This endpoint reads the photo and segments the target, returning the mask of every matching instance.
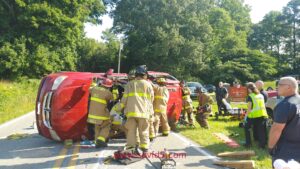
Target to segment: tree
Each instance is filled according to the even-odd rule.
[[[125,48],[126,61],[127,70],[139,64],[147,64],[150,69],[169,72],[180,78],[189,79],[200,79],[207,82],[212,81],[211,75],[216,75],[217,79],[220,75],[217,73],[226,72],[228,67],[233,68],[232,75],[244,80],[252,79],[260,76],[260,72],[254,72],[252,76],[248,76],[253,69],[248,63],[241,63],[239,52],[242,50],[247,51],[246,57],[251,57],[266,56],[259,53],[247,49],[247,36],[251,25],[248,7],[243,5],[242,1],[230,0],[205,0],[201,1],[193,0],[188,1],[182,0],[152,0],[154,1],[138,0],[124,1],[112,0],[107,3],[115,5],[115,9],[111,14],[114,18],[114,32],[125,34],[126,39]],[[257,64],[265,65],[265,59]],[[238,71],[248,70],[244,73]],[[244,68],[249,66],[249,70]]]
[[[265,52],[268,53],[272,53],[277,55],[278,56],[280,55],[280,51],[282,47],[282,40],[286,33],[284,26],[282,22],[283,17],[281,13],[282,12],[272,11],[265,15],[263,20],[259,23],[254,25],[253,27],[253,31],[249,36],[249,46],[256,49],[260,49]]]
[[[300,62],[299,53],[300,50],[298,40],[299,42],[300,30],[300,0],[291,0],[283,10],[283,14],[285,18],[286,23],[285,27],[286,26],[289,32],[289,37],[287,37],[286,45],[285,46],[285,51],[288,53],[289,57],[285,60],[287,61],[292,65],[293,71],[300,71],[300,65],[299,67]]]
[[[0,49],[0,73],[3,78],[15,78],[19,76],[24,73],[24,69],[29,66],[26,62],[26,57],[28,57],[28,51],[26,48],[26,42],[24,38],[20,38],[22,39],[17,40],[12,44],[8,42],[4,43],[4,44]]]
[[[113,13],[114,21],[114,31],[120,33],[126,34],[125,53],[127,57],[125,65],[126,65],[125,69],[128,70],[136,65],[146,63],[152,70],[167,71],[180,77],[185,76],[189,76],[191,69],[202,68],[195,65],[201,65],[209,56],[205,52],[204,48],[205,44],[203,42],[208,41],[209,35],[211,32],[211,28],[207,21],[207,14],[204,13],[212,6],[211,2],[207,0],[203,1],[186,1],[180,0],[172,1],[162,0],[144,1],[135,0],[133,1],[118,1],[116,5],[116,9]]]
[[[93,39],[89,39],[87,38],[83,40],[78,49],[79,58],[78,65],[78,70],[80,71],[97,72],[105,72],[110,68],[117,69],[117,65],[118,57],[117,59],[120,44],[116,36],[109,31],[111,30],[108,30],[103,33],[104,35],[103,40],[104,38],[105,42],[98,42]]]
[[[64,70],[75,70],[78,55],[77,52],[77,48],[84,35],[83,24],[84,22],[101,23],[99,16],[105,12],[105,7],[100,0],[85,0],[87,1],[75,0],[70,1],[68,0],[39,1],[35,0],[18,0],[14,1],[4,0],[0,0],[0,35],[0,46],[4,46],[6,43],[6,50],[10,44],[18,43],[16,42],[23,37],[25,51],[24,55],[18,55],[15,57],[25,59],[29,65],[23,64],[20,69],[18,69],[20,75],[26,75],[34,77],[38,77],[46,73]],[[9,56],[3,53],[2,58],[6,58]],[[7,69],[6,71],[13,71],[11,68],[11,70]],[[16,51],[10,53],[19,53]],[[15,50],[14,48],[10,48],[11,50]]]

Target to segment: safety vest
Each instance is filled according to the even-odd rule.
[[[131,81],[125,86],[125,90],[122,98],[120,106],[124,108],[124,112],[127,118],[133,117],[140,118],[148,118],[149,120],[150,115],[154,113],[153,110],[153,106],[154,94],[153,89],[151,84],[145,80],[134,80],[132,81]]]
[[[252,93],[248,95],[251,97],[252,101],[252,109],[250,113],[248,113],[248,118],[253,118],[264,117],[268,117],[264,101],[264,98],[262,94],[256,94]]]
[[[118,88],[113,88],[112,92],[113,96],[113,98],[116,102],[117,98],[118,100],[119,94]]]
[[[101,121],[105,120],[109,120],[110,118],[109,112],[107,108],[107,104],[113,99],[113,97],[112,93],[108,90],[102,87],[92,87],[94,88],[90,89],[90,95],[91,95],[90,99],[90,103],[88,117],[87,121],[90,123],[94,124],[98,124],[102,122]]]

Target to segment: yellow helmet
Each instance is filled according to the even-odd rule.
[[[157,83],[162,83],[162,84],[166,83],[166,79],[164,78],[158,78],[157,81]]]

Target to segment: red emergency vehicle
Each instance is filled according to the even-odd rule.
[[[36,121],[39,134],[47,138],[59,141],[69,139],[78,140],[84,137],[88,137],[87,121],[89,94],[89,89],[94,78],[103,79],[106,73],[71,72],[60,72],[58,73],[50,74],[42,79],[40,84],[36,101]],[[170,98],[169,98],[167,111],[169,120],[173,122],[178,120],[179,118],[182,106],[182,94],[180,89],[179,82],[176,78],[166,73],[149,71],[149,75],[155,83],[155,78],[160,77],[165,77],[167,81],[167,87],[170,93]],[[124,86],[127,82],[127,74],[123,73],[110,73],[111,78],[120,80]]]

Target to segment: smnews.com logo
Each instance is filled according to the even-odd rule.
[[[166,158],[177,159],[181,158],[182,159],[186,158],[187,154],[185,153],[179,153],[171,152],[167,153],[164,151],[157,152],[151,151],[153,152],[144,153],[140,155],[139,155],[132,153],[126,152],[122,153],[114,154],[114,157],[117,159],[122,158],[120,159],[127,158],[136,158],[138,156],[140,158],[159,158],[161,159]]]

